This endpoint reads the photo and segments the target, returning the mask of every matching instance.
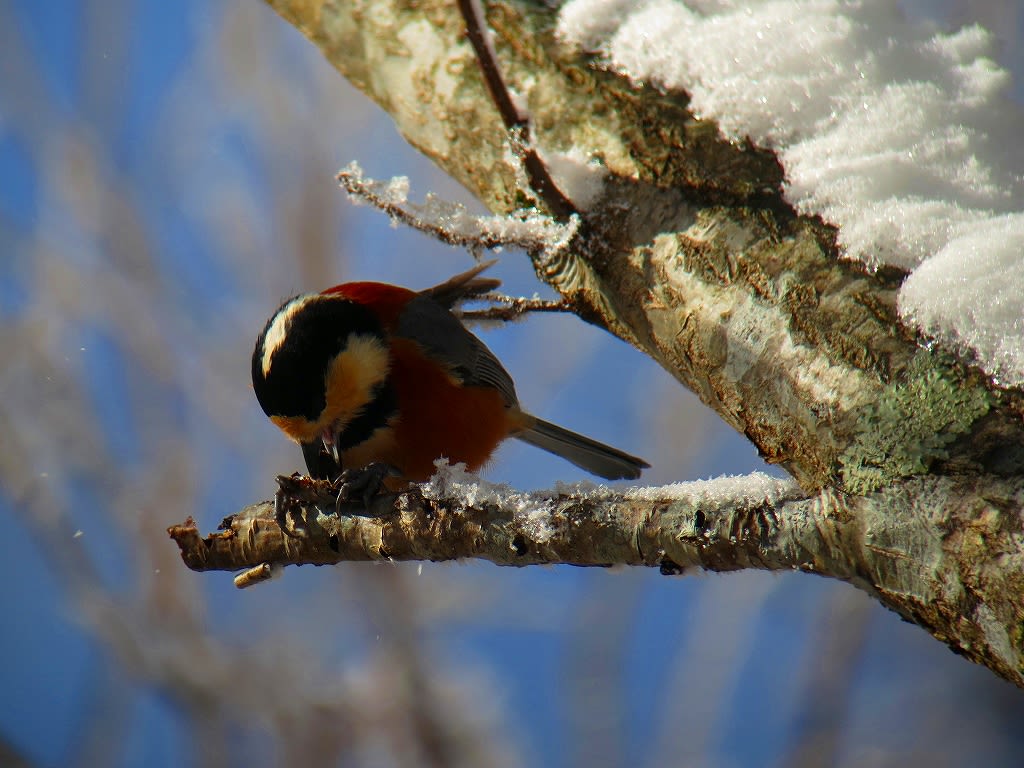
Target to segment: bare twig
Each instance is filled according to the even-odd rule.
[[[480,322],[499,321],[504,322],[518,319],[529,312],[573,312],[572,308],[565,300],[549,300],[537,298],[514,297],[501,294],[489,293],[480,296],[475,300],[502,305],[476,310],[460,310],[456,313],[465,322],[473,323]]]
[[[522,158],[531,189],[538,195],[556,219],[564,222],[578,212],[574,205],[561,191],[554,182],[545,164],[530,141],[529,118],[515,103],[505,83],[498,65],[495,50],[487,33],[484,12],[479,0],[458,0],[458,5],[467,27],[467,36],[475,52],[486,86],[507,130],[519,139],[522,150]]]
[[[279,572],[274,566],[268,563],[262,563],[237,575],[234,579],[235,586],[241,589],[247,588],[271,579]]]

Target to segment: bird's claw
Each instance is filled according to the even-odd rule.
[[[361,468],[350,468],[343,470],[337,480],[338,494],[336,502],[336,512],[340,517],[342,504],[360,502],[366,511],[370,510],[373,500],[385,487],[384,480],[389,477],[401,477],[401,474],[396,467],[386,463],[375,462]]]
[[[279,486],[274,497],[274,503],[275,519],[281,531],[288,536],[294,538],[299,538],[298,534],[294,531],[294,527],[292,523],[296,509],[296,505],[292,496],[287,493],[284,488]]]

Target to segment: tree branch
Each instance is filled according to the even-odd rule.
[[[458,5],[466,24],[468,38],[475,52],[479,66],[489,93],[502,118],[506,129],[510,132],[512,141],[519,144],[530,187],[539,197],[557,220],[565,222],[578,212],[572,203],[555,184],[547,168],[531,142],[529,118],[516,104],[501,74],[496,53],[489,36],[480,0],[458,0]]]
[[[408,181],[402,177],[383,182],[365,177],[357,163],[353,162],[337,174],[338,183],[354,201],[374,206],[392,219],[449,245],[467,248],[476,256],[480,250],[502,247],[517,247],[532,253],[545,253],[547,258],[555,258],[558,252],[566,247],[577,231],[579,219],[574,217],[561,224],[547,216],[533,212],[519,212],[514,216],[476,216],[469,213],[464,206],[429,195],[422,205],[407,201]]]
[[[682,567],[797,567],[852,582],[965,655],[1020,685],[1024,682],[1024,402],[1021,391],[1001,388],[972,368],[920,343],[899,323],[895,302],[904,273],[892,270],[869,273],[842,260],[834,229],[815,217],[801,216],[783,198],[783,171],[771,150],[724,140],[716,126],[689,113],[687,95],[636,87],[555,40],[553,11],[542,3],[508,0],[489,3],[487,18],[503,81],[530,113],[533,146],[599,160],[607,173],[601,195],[580,212],[581,224],[566,247],[528,250],[536,271],[586,320],[605,328],[643,350],[756,445],[765,460],[785,467],[813,500],[784,502],[771,525],[740,526],[736,543],[720,524],[746,519],[719,509],[697,527],[712,538],[691,540],[684,533],[685,519],[663,518],[680,507],[666,498],[651,500],[643,513],[664,533],[620,562],[647,562],[653,550]],[[465,42],[463,19],[450,3],[401,0],[267,0],[274,8],[304,31],[338,69],[390,112],[402,134],[499,214],[521,209],[520,169],[507,161],[508,133],[478,72],[478,54]],[[615,531],[626,536],[641,513],[624,497],[605,510],[634,509]],[[390,536],[405,529],[393,521],[376,529]],[[436,509],[422,523],[428,533],[430,520],[448,520]],[[527,556],[547,551],[527,538]]]
[[[590,59],[567,50],[553,38],[554,13],[539,4],[510,1],[489,3],[488,14],[505,80],[530,108],[534,145],[559,153],[577,149],[602,162],[607,173],[603,195],[585,212],[570,247],[544,251],[529,249],[536,271],[565,298],[582,318],[605,328],[644,351],[754,443],[767,461],[783,465],[809,492],[830,486],[861,494],[908,476],[969,466],[1002,474],[1024,472],[1024,399],[934,351],[923,350],[898,322],[894,299],[903,273],[881,271],[872,275],[842,260],[833,229],[814,217],[798,216],[782,196],[782,172],[771,151],[727,142],[712,123],[695,119],[686,109],[686,95],[639,90],[623,78],[595,70]],[[375,0],[372,13],[341,2],[329,15],[316,3],[268,0],[281,14],[305,31],[339,70],[388,110],[405,136],[498,213],[519,211],[523,192],[505,151],[507,132],[478,73],[477,53],[464,42],[463,17],[449,4],[426,5],[399,0]]]
[[[821,549],[796,542],[808,533],[806,516],[823,502],[807,500],[794,483],[760,474],[617,492],[603,486],[566,488],[553,493],[521,493],[444,466],[431,482],[399,494],[379,496],[369,514],[346,503],[336,515],[336,488],[329,483],[298,476],[278,478],[283,500],[296,524],[294,535],[285,534],[277,524],[274,500],[252,505],[222,521],[221,531],[202,538],[192,521],[168,529],[187,566],[197,571],[260,568],[245,580],[266,578],[266,566],[322,564],[370,560],[449,560],[476,558],[507,566],[564,564],[582,566],[642,565],[660,567],[664,573],[679,573],[694,566],[728,571],[746,567],[787,569],[809,565],[802,552]]]
[[[275,522],[275,502],[255,504],[224,520],[221,531],[202,538],[192,521],[168,529],[189,568],[200,571],[249,569],[238,586],[265,579],[281,565],[333,564],[345,561],[484,559],[499,565],[567,564],[581,566],[632,565],[658,567],[668,575],[695,568],[724,572],[741,569],[798,570],[848,581],[961,652],[1020,685],[1024,683],[1022,575],[1024,558],[1024,481],[1008,482],[998,478],[952,480],[917,478],[868,497],[851,497],[829,490],[807,499],[792,482],[756,475],[617,492],[603,487],[524,494],[443,468],[431,482],[397,495],[379,497],[369,515],[347,506],[335,515],[335,489],[329,483],[298,477],[278,478],[286,501],[302,522],[297,536],[286,535]]]
[[[495,293],[489,293],[478,296],[479,301],[492,303],[492,306],[477,310],[459,309],[457,314],[465,323],[509,322],[521,318],[528,313],[563,313],[572,311],[564,301],[548,300],[538,298],[516,297]]]

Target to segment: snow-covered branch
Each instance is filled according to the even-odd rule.
[[[242,588],[274,576],[286,565],[372,561],[485,559],[499,565],[649,566],[671,575],[691,569],[730,571],[741,569],[799,570],[850,582],[961,652],[1019,684],[1024,684],[1024,658],[1019,637],[1024,546],[1024,482],[995,478],[915,479],[867,497],[854,497],[827,490],[808,498],[794,483],[760,474],[625,490],[590,485],[560,487],[550,492],[522,493],[442,465],[432,481],[399,494],[378,497],[370,512],[344,504],[339,511],[331,484],[300,477],[278,478],[290,520],[287,534],[278,524],[273,500],[253,505],[225,519],[218,532],[202,537],[192,521],[168,529],[187,566],[195,570],[242,570],[235,583]]]
[[[185,563],[195,570],[258,569],[243,575],[242,587],[263,579],[284,565],[322,564],[370,560],[453,560],[478,557],[500,565],[568,564],[582,566],[646,565],[674,574],[695,566],[726,570],[753,566],[773,569],[802,567],[807,562],[801,553],[809,549],[791,539],[807,525],[793,525],[813,507],[795,483],[759,474],[659,487],[622,490],[587,484],[560,487],[553,491],[527,493],[490,483],[442,463],[430,482],[402,493],[379,496],[369,512],[345,503],[339,510],[333,485],[303,477],[279,477],[281,504],[288,508],[288,533],[280,529],[273,500],[253,505],[222,521],[221,531],[202,538],[192,522],[168,529],[178,543]]]
[[[408,179],[402,176],[383,181],[366,178],[358,164],[354,161],[337,174],[338,181],[353,201],[374,206],[389,216],[393,222],[403,224],[450,245],[464,247],[476,253],[480,250],[507,247],[519,248],[531,253],[541,253],[550,258],[566,248],[578,229],[580,219],[574,213],[563,224],[532,209],[505,216],[480,216],[471,214],[460,204],[443,200],[429,193],[422,205],[408,201]]]

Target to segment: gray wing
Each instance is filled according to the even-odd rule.
[[[509,407],[519,405],[512,379],[492,352],[453,315],[429,295],[422,294],[409,301],[399,317],[397,335],[415,341],[434,358],[448,366],[453,375],[467,385],[490,386],[500,391]]]

